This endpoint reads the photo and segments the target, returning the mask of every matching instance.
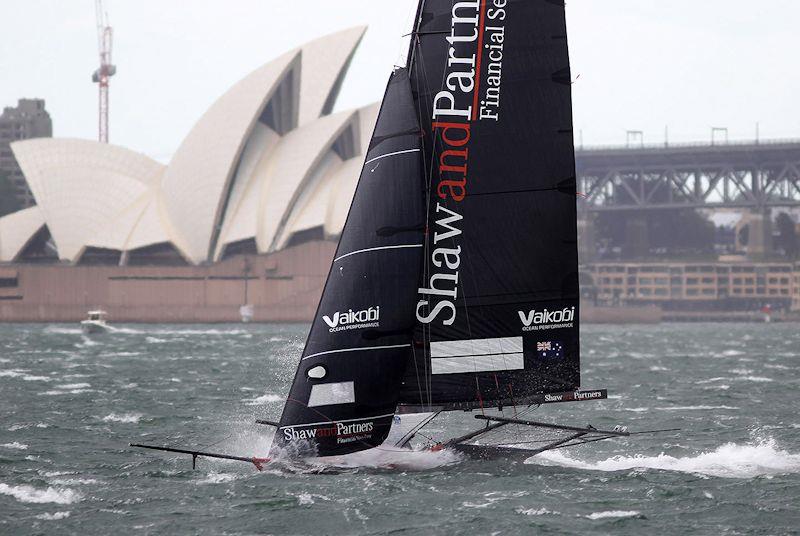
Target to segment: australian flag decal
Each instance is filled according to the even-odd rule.
[[[549,341],[545,342],[537,342],[537,356],[543,359],[554,359],[563,358],[564,354],[563,349],[563,344],[559,341]]]

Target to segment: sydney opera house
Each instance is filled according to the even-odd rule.
[[[254,305],[255,320],[306,320],[311,317],[349,207],[379,105],[332,113],[336,98],[365,27],[332,34],[288,52],[247,75],[216,100],[193,127],[166,166],[128,148],[79,139],[32,139],[11,144],[37,205],[0,218],[0,320],[74,320],[83,316],[88,308],[104,307],[116,321],[238,321],[240,304]]]

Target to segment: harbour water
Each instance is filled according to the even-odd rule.
[[[681,427],[681,432],[610,441],[549,453],[521,462],[464,460],[452,452],[368,453],[339,468],[268,467],[260,473],[246,463],[202,460],[194,471],[189,457],[130,449],[129,441],[193,447],[244,456],[267,455],[270,431],[254,424],[256,418],[277,418],[303,343],[307,325],[119,326],[109,334],[88,338],[72,325],[1,325],[0,336],[0,534],[402,534],[794,534],[800,531],[800,377],[800,326],[791,324],[669,324],[653,326],[587,326],[583,331],[583,383],[585,388],[608,387],[611,397],[606,401],[547,406],[533,413],[537,419],[609,427],[624,424],[632,430]],[[476,425],[466,414],[453,414],[437,421],[423,433],[435,439],[451,437]]]

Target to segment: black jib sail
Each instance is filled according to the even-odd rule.
[[[406,69],[394,71],[389,82],[353,201],[313,324],[275,436],[276,446],[292,442],[307,443],[318,456],[344,454],[377,446],[386,438],[392,423],[414,328],[414,309],[424,246],[425,208],[420,130]]]
[[[426,0],[421,3],[408,61],[415,105],[421,119],[428,200],[424,266],[416,301],[417,327],[400,397],[403,405],[449,409],[532,403],[548,392],[574,390],[580,385],[578,329],[579,302],[576,215],[576,188],[571,105],[571,81],[563,0]]]

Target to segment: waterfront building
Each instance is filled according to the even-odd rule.
[[[19,99],[16,107],[5,107],[0,115],[0,175],[5,175],[14,187],[17,203],[22,208],[29,207],[34,204],[34,199],[10,146],[12,142],[35,138],[48,138],[52,136],[52,122],[49,114],[45,108],[45,101],[41,99]]]

